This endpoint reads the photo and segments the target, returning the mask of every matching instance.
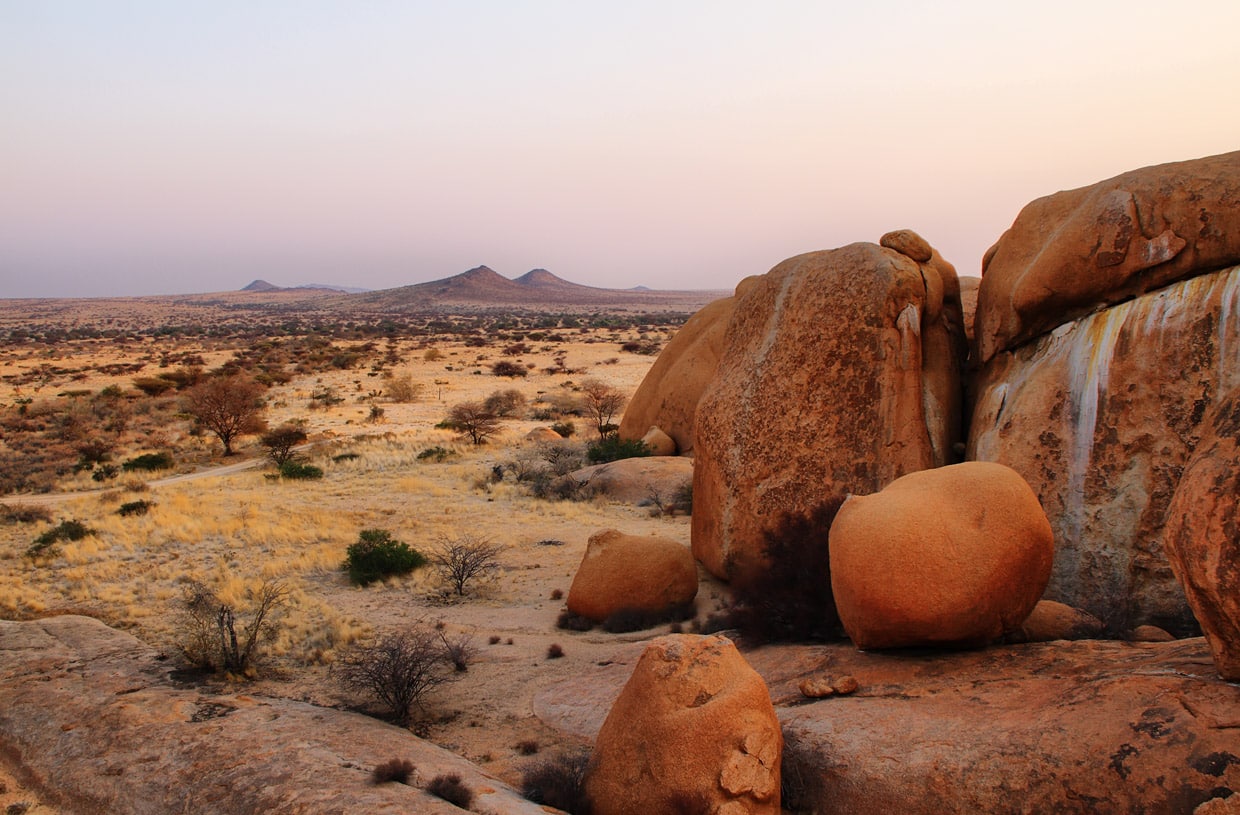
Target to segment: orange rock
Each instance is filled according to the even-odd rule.
[[[653,456],[674,456],[677,451],[675,442],[671,437],[656,426],[651,426],[641,439]]]
[[[1220,676],[1231,681],[1240,681],[1240,388],[1223,397],[1204,423],[1202,436],[1182,476],[1168,510],[1164,541],[1171,567],[1185,588],[1189,604],[1205,635]]]
[[[681,811],[734,813],[779,815],[782,734],[765,684],[727,638],[675,635],[657,638],[646,649],[607,716],[597,737],[585,786],[596,815],[624,815]]]
[[[1040,600],[1011,640],[1025,642],[1040,642],[1094,638],[1102,635],[1103,627],[1102,622],[1092,615],[1059,602],[1047,600]]]
[[[1174,641],[1175,637],[1163,629],[1152,625],[1142,625],[1133,630],[1130,634],[1129,639],[1135,642],[1167,642]]]
[[[728,578],[762,566],[765,533],[791,514],[806,514],[831,496],[874,491],[902,474],[947,463],[958,438],[960,393],[959,362],[963,346],[955,271],[932,252],[932,260],[922,265],[892,249],[862,243],[788,259],[754,282],[737,300],[716,376],[703,395],[697,413],[692,539],[694,555],[715,575]]]
[[[1056,536],[1056,559],[1046,596],[1097,616],[1116,637],[1142,624],[1155,624],[1178,636],[1190,636],[1198,630],[1184,593],[1167,560],[1163,544],[1167,508],[1219,396],[1240,384],[1240,266],[1186,279],[1067,324],[1012,351],[997,354],[978,375],[967,458],[1003,463],[1019,471],[1038,494]]]
[[[1038,602],[1049,578],[1053,554],[1052,532],[1034,493],[1017,472],[1001,465],[968,461],[962,464],[908,474],[873,495],[851,497],[839,511],[830,531],[830,564],[832,592],[845,630],[858,648],[868,649],[923,645],[984,644],[1019,626]]]
[[[538,427],[529,431],[524,437],[525,440],[537,443],[549,443],[563,441],[563,437],[558,433],[550,428],[546,427]]]
[[[1105,305],[1116,304],[1199,273],[1240,263],[1240,151],[1205,158],[1142,168],[1084,188],[1056,193],[1028,204],[983,260],[983,276],[977,312],[977,342],[981,362]]]
[[[604,530],[590,536],[585,554],[571,585],[566,605],[572,613],[600,623],[616,611],[628,609],[656,612],[692,602],[699,588],[696,566],[689,550],[678,542],[665,538],[627,535],[615,530]]]
[[[693,451],[695,444],[694,414],[700,397],[715,374],[726,330],[734,309],[736,297],[729,297],[712,302],[694,314],[665,346],[629,402],[620,423],[619,435],[622,439],[641,440],[651,426],[658,426],[669,436],[682,453]]]

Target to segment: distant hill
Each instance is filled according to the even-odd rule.
[[[483,264],[451,277],[424,283],[370,292],[349,298],[352,305],[372,310],[435,309],[446,305],[491,308],[509,306],[540,309],[562,307],[601,307],[662,308],[699,307],[701,303],[732,292],[681,292],[653,291],[642,287],[624,290],[599,288],[577,284],[559,277],[545,269],[534,269],[515,279],[506,278]]]
[[[331,291],[343,293],[362,293],[370,290],[363,288],[323,284],[301,284],[291,287],[280,287],[261,279],[257,279],[239,290],[245,292],[279,292],[313,290]]]

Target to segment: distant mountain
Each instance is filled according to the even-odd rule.
[[[362,293],[370,290],[365,288],[349,287],[325,284],[300,284],[290,287],[280,287],[258,278],[240,290],[244,292],[280,292],[314,290],[319,291],[331,291],[343,293]]]

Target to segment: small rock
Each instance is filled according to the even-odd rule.
[[[1193,810],[1193,815],[1240,815],[1240,794],[1234,794],[1225,798],[1215,798],[1203,803]]]
[[[652,456],[672,456],[676,454],[677,447],[675,441],[666,433],[656,426],[651,426],[641,440],[651,452]]]
[[[802,680],[798,687],[802,695],[808,698],[824,698],[835,694],[835,689],[831,681],[825,678],[820,678],[813,677]]]
[[[1130,634],[1130,639],[1135,642],[1168,642],[1173,641],[1175,637],[1163,629],[1159,627],[1151,625],[1142,625],[1134,629]]]
[[[859,688],[859,682],[854,676],[845,676],[838,679],[834,684],[836,693],[840,695],[848,695],[856,692]]]

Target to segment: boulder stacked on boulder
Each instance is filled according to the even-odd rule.
[[[596,815],[630,815],[634,813],[711,812],[733,815],[780,814],[780,760],[783,742],[780,727],[765,684],[726,637],[674,635],[656,639],[646,649],[598,733],[585,785]]]
[[[1182,471],[1193,454],[1202,423],[1221,395],[1240,385],[1240,263],[1240,152],[1205,159],[1140,169],[1080,190],[1058,193],[1029,204],[987,256],[976,317],[979,371],[967,458],[1005,463],[1020,472],[1039,494],[1057,538],[1056,562],[1047,596],[1095,615],[1114,636],[1151,623],[1179,635],[1193,634],[1197,627],[1163,550],[1163,523]]]
[[[792,257],[748,285],[737,298],[716,374],[697,407],[692,539],[694,554],[712,574],[726,578],[762,567],[764,534],[783,517],[806,514],[827,498],[853,492],[873,492],[902,474],[948,463],[959,435],[960,365],[964,353],[955,270],[914,233],[905,231],[884,236],[884,246],[865,243]]]
[[[831,585],[843,627],[859,649],[931,645],[983,645],[1018,627],[1037,604],[1049,578],[1053,556],[1052,530],[1031,488],[1013,469],[997,464],[970,462],[906,475],[873,495],[850,497],[839,511],[830,531]]]
[[[568,611],[596,622],[602,622],[618,611],[631,611],[654,615],[690,605],[696,596],[698,585],[696,565],[689,550],[680,543],[666,538],[634,536],[610,529],[598,532],[589,538],[586,552],[571,585],[567,600]]]
[[[1203,630],[1220,676],[1231,681],[1240,681],[1240,389],[1221,400],[1203,425],[1203,435],[1183,473],[1167,513],[1165,547],[1172,567],[1185,588],[1188,601]]]

